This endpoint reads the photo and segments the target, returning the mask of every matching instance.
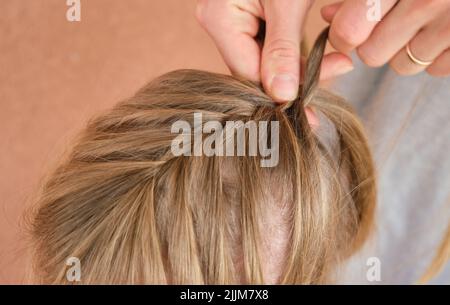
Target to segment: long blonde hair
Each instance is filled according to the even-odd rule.
[[[32,231],[35,277],[42,283],[66,283],[66,261],[70,256],[79,258],[82,268],[81,283],[219,284],[242,283],[254,284],[265,283],[261,263],[263,218],[267,216],[268,197],[273,197],[285,207],[289,246],[284,257],[279,283],[298,284],[330,282],[334,265],[357,250],[366,239],[372,228],[376,195],[374,167],[362,126],[352,109],[339,97],[317,88],[318,76],[327,36],[324,31],[313,49],[307,65],[305,80],[299,98],[289,104],[275,105],[259,84],[229,76],[191,70],[176,71],[163,75],[144,87],[134,96],[89,123],[69,157],[57,169],[46,183],[32,219]],[[272,168],[262,168],[259,163],[261,156],[228,157],[224,156],[174,156],[171,152],[171,144],[176,135],[171,132],[172,123],[179,120],[192,122],[195,113],[201,113],[204,121],[275,121],[279,122],[279,164]],[[322,122],[328,122],[335,128],[335,137],[331,144],[324,140]],[[304,107],[312,109],[321,119],[317,129],[309,125]]]

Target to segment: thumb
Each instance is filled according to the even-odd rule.
[[[300,45],[303,21],[310,6],[310,1],[286,0],[279,0],[275,1],[264,1],[264,11],[266,22],[266,34],[262,53],[261,72],[261,77],[264,88],[273,99],[278,102],[285,102],[293,100],[297,97],[300,80]]]

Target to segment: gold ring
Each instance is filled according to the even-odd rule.
[[[413,55],[411,50],[410,47],[409,42],[406,46],[406,50],[409,58],[415,63],[422,66],[429,66],[434,62],[432,61],[423,61],[417,58]]]

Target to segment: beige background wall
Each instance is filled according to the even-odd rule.
[[[82,22],[69,23],[66,19],[66,0],[1,0],[0,5],[0,232],[0,283],[22,283],[27,270],[26,240],[23,235],[22,216],[26,207],[30,204],[43,176],[54,164],[73,136],[92,115],[110,107],[123,98],[127,97],[153,77],[173,69],[192,68],[226,73],[227,70],[213,44],[194,19],[195,0],[81,0]],[[317,1],[308,28],[309,36],[315,36],[323,25],[319,20],[317,6],[326,1]]]

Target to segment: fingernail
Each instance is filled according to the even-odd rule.
[[[318,117],[315,112],[311,107],[305,107],[305,111],[307,119],[310,125],[314,128],[318,127],[319,125],[319,121]]]
[[[342,75],[347,73],[353,70],[354,68],[354,66],[352,65],[344,65],[336,69],[335,74],[336,75]]]
[[[296,78],[291,74],[279,74],[274,77],[272,81],[270,86],[271,90],[271,93],[276,100],[279,101],[285,102],[294,100],[297,96],[298,90],[298,82]]]

